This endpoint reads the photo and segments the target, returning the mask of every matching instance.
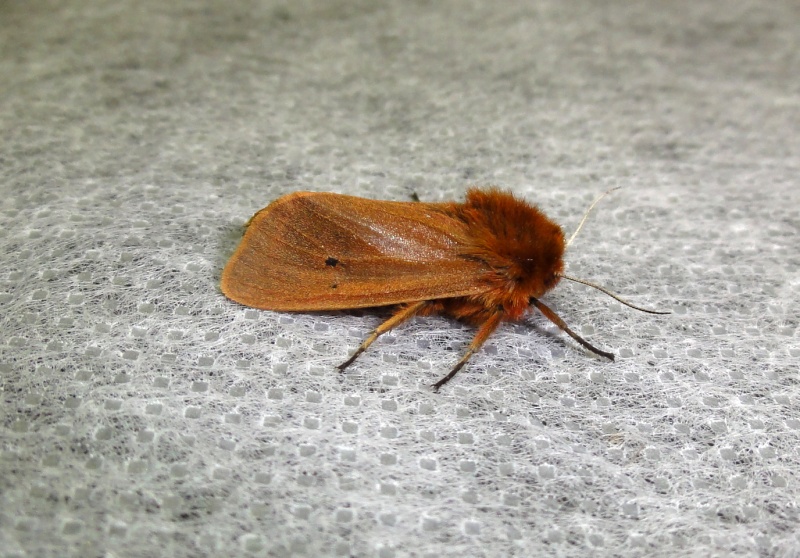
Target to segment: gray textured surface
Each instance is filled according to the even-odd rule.
[[[681,555],[799,556],[800,432],[798,373],[800,102],[800,14],[796,2],[551,2],[416,2],[390,7],[372,2],[70,2],[0,2],[0,442],[0,554],[4,556],[322,556]],[[610,186],[626,186],[603,203],[569,254],[570,271],[626,294],[633,302],[673,309],[667,318],[639,314],[581,286],[563,285],[545,299],[577,330],[620,357],[612,364],[586,354],[537,316],[530,327],[505,325],[438,396],[428,390],[469,342],[473,331],[441,319],[419,319],[377,342],[345,376],[332,370],[381,318],[381,313],[289,315],[249,310],[225,300],[217,288],[219,273],[249,215],[278,195],[298,189],[327,190],[388,199],[457,199],[470,184],[497,184],[536,202],[570,232],[591,200]]]

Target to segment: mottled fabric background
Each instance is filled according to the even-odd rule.
[[[0,551],[1,556],[376,556],[800,556],[800,390],[798,386],[800,271],[800,7],[796,1],[413,1],[10,1],[0,2]],[[506,324],[439,395],[428,388],[458,360],[475,330],[441,318],[418,318],[378,340],[344,375],[334,369],[388,313],[380,311],[285,314],[247,309],[224,298],[217,285],[249,216],[278,196],[297,190],[332,191],[382,199],[458,200],[471,185],[498,185],[536,204],[571,233],[595,196],[615,185],[624,187],[602,201],[567,255],[568,272],[611,288],[637,304],[673,311],[669,316],[642,315],[587,287],[563,283],[544,298],[579,334],[618,357],[614,363],[592,356],[537,314],[526,324]]]

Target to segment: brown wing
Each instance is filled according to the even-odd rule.
[[[390,305],[406,302],[477,294],[485,290],[479,279],[485,269],[482,263],[458,256],[466,238],[466,228],[463,222],[451,216],[447,209],[453,205],[378,201],[329,193],[298,192],[282,197],[257,213],[250,221],[240,244],[223,271],[221,289],[226,296],[244,305],[263,309],[291,311],[326,310]]]

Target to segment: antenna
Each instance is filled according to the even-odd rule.
[[[603,287],[589,281],[573,277],[563,274],[557,274],[557,276],[571,281],[592,287],[604,293],[625,305],[632,308],[646,313],[663,315],[666,314],[672,313],[668,311],[660,311],[652,310],[637,306],[624,300],[620,296],[615,294]]]
[[[566,247],[570,247],[569,246],[575,238],[583,226],[589,215],[595,206],[607,195],[615,190],[622,188],[618,186],[608,190],[599,196],[590,206],[586,211],[584,215],[577,228],[571,236],[566,243]]]

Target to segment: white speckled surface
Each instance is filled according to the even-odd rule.
[[[798,301],[800,297],[800,13],[795,2],[422,2],[388,5],[372,2],[5,2],[0,5],[0,550],[2,556],[653,556],[799,556],[800,455]],[[474,332],[444,319],[418,319],[377,341],[344,376],[333,369],[386,314],[366,312],[289,315],[245,309],[224,299],[216,283],[248,216],[277,196],[297,189],[327,190],[384,199],[459,199],[468,185],[501,185],[536,203],[570,232],[593,197],[613,185],[625,186],[601,204],[568,255],[569,271],[605,285],[640,303],[674,310],[666,317],[639,314],[579,285],[562,285],[545,299],[571,326],[619,358],[611,364],[584,352],[537,315],[532,327],[505,325],[438,396],[426,387],[450,368]]]

